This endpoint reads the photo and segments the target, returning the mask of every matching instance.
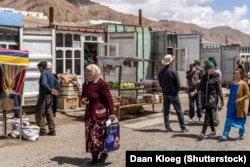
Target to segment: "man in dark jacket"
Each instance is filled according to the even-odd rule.
[[[51,106],[52,100],[52,96],[54,95],[58,95],[59,84],[58,83],[54,75],[48,71],[47,70],[47,63],[46,61],[42,61],[37,65],[41,75],[39,81],[39,96],[36,107],[35,116],[36,122],[37,124],[40,128],[40,135],[43,136],[47,135],[54,136],[56,135],[54,117],[52,110],[52,104]],[[46,134],[45,122],[44,118],[46,117],[49,129],[49,133]]]
[[[173,68],[173,64],[174,60],[172,56],[173,55],[168,54],[163,58],[162,63],[165,67],[160,71],[158,77],[160,86],[161,86],[164,99],[163,109],[164,111],[164,117],[165,127],[167,132],[171,132],[172,130],[170,126],[169,115],[170,108],[170,104],[172,104],[176,111],[178,118],[180,126],[182,132],[188,132],[188,130],[185,125],[184,121],[184,117],[182,111],[180,101],[178,94],[180,87],[180,83],[177,71]]]

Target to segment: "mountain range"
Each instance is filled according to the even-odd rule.
[[[106,6],[100,5],[99,3],[95,3],[89,0],[0,0],[0,7],[14,8],[16,10],[30,11],[37,12],[42,12],[49,17],[49,7],[54,7],[54,15],[55,21],[60,22],[68,22],[75,23],[79,21],[96,20],[107,20],[121,22],[124,24],[133,25],[139,25],[139,17],[131,14],[127,14],[116,11]],[[250,34],[247,34],[240,31],[227,26],[220,26],[211,28],[207,28],[201,27],[195,24],[187,23],[176,21],[163,20],[157,21],[152,20],[142,17],[142,25],[151,27],[158,30],[164,30],[174,32],[181,34],[201,34],[202,42],[206,43],[225,44],[233,44],[250,45]],[[31,19],[27,18],[25,19],[27,22]],[[139,9],[138,14],[139,16]],[[142,13],[143,16],[143,10]]]

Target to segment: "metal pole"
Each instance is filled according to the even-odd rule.
[[[118,121],[120,118],[120,102],[121,96],[120,98],[121,94],[121,76],[122,66],[119,66],[119,73],[118,78],[119,76],[118,81],[119,79],[118,84],[119,84],[118,93],[118,104],[117,111],[118,109],[117,113]]]
[[[22,120],[22,114],[23,116],[22,112],[22,108],[20,104],[22,103],[19,103],[19,108],[20,114],[19,112],[20,116],[20,131],[19,132],[20,136],[20,140],[22,140],[22,125],[23,127]],[[20,94],[20,99],[22,99],[22,97]]]

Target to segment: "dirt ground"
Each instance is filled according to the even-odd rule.
[[[221,122],[217,128],[217,137],[208,137],[201,141],[197,141],[197,136],[200,132],[202,127],[202,123],[196,121],[196,117],[194,122],[189,122],[187,114],[185,117],[185,121],[190,131],[187,133],[181,133],[176,115],[170,115],[171,125],[174,132],[166,133],[164,127],[163,119],[161,111],[162,103],[156,106],[156,112],[142,117],[121,121],[121,146],[119,150],[110,153],[107,161],[104,166],[115,167],[126,167],[125,156],[126,150],[211,150],[250,150],[250,135],[249,130],[250,126],[250,122],[247,120],[246,129],[246,133],[245,140],[241,141],[236,141],[235,138],[238,137],[238,129],[232,129],[230,135],[231,138],[225,142],[219,142],[218,137],[222,134],[226,112],[225,107],[219,114]],[[0,138],[0,167],[56,167],[60,166],[65,167],[84,167],[90,159],[91,155],[85,152],[84,133],[84,123],[82,117],[83,113],[79,112],[76,114],[72,114],[72,116],[67,116],[61,113],[58,113],[56,119],[56,126],[57,136],[41,136],[38,141],[33,142],[25,140],[12,139],[3,137]],[[183,111],[187,109],[187,97],[183,96],[181,99]],[[25,116],[30,118],[32,125],[34,122],[34,114]],[[151,119],[156,121],[154,122],[148,122],[151,124],[147,126],[147,121]],[[140,128],[136,127],[140,123],[146,125]],[[210,134],[210,128],[209,127],[206,134]]]

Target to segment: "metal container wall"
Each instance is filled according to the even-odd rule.
[[[199,60],[200,56],[201,49],[200,45],[201,47],[200,40],[201,42],[200,35],[198,34],[178,34],[178,48],[187,48],[187,65],[194,62],[194,60]]]
[[[119,45],[119,56],[124,57],[136,57],[144,59],[148,59],[150,56],[150,35],[149,28],[140,26],[129,25],[109,24],[108,23],[107,32],[107,43],[118,43]],[[147,62],[140,62],[137,68],[138,72],[134,71],[135,75],[131,75],[131,69],[126,69],[126,67],[123,68],[123,73],[122,80],[130,80],[131,82],[135,82],[145,78],[145,72],[147,68]],[[127,76],[125,71],[126,71],[130,72]]]
[[[151,34],[151,50],[150,59],[155,60],[154,65],[154,66],[155,67],[150,67],[150,69],[154,68],[152,72],[148,74],[152,75],[147,77],[157,79],[158,74],[161,68],[162,70],[163,66],[161,62],[161,61],[166,54],[170,54],[174,55],[175,53],[174,49],[177,47],[177,34],[165,31],[153,31],[149,34]]]
[[[230,86],[233,81],[233,72],[236,67],[237,67],[236,62],[238,58],[239,60],[239,54],[240,56],[239,50],[239,46],[229,45],[224,45],[226,46],[221,46],[221,64],[222,78],[222,82],[223,86]]]
[[[208,60],[210,56],[211,57],[214,57],[217,63],[217,65],[220,69],[221,67],[221,46],[217,44],[202,44],[201,50],[201,54],[200,59],[201,66],[204,66],[204,62]]]
[[[39,88],[39,86],[38,81],[40,76],[40,72],[37,69],[37,64],[41,61],[46,61],[49,63],[53,62],[52,61],[52,30],[50,29],[31,29],[25,28],[22,35],[21,36],[22,41],[21,39],[20,49],[23,50],[28,50],[29,52],[29,62],[30,60],[29,66],[27,70],[26,77],[25,76],[24,90],[23,99],[24,97],[23,104],[25,106],[34,105],[36,104]]]
[[[181,87],[183,88],[187,88],[187,87],[186,73],[189,69],[189,64],[194,62],[195,60],[199,60],[201,48],[200,50],[200,35],[198,34],[178,34],[178,50],[182,49],[184,53],[182,54],[186,54],[186,57],[182,59],[180,63],[182,63],[183,68],[179,72],[179,68],[177,68],[178,74],[179,74],[179,78],[182,82],[181,83]],[[184,57],[183,55],[182,57]]]

